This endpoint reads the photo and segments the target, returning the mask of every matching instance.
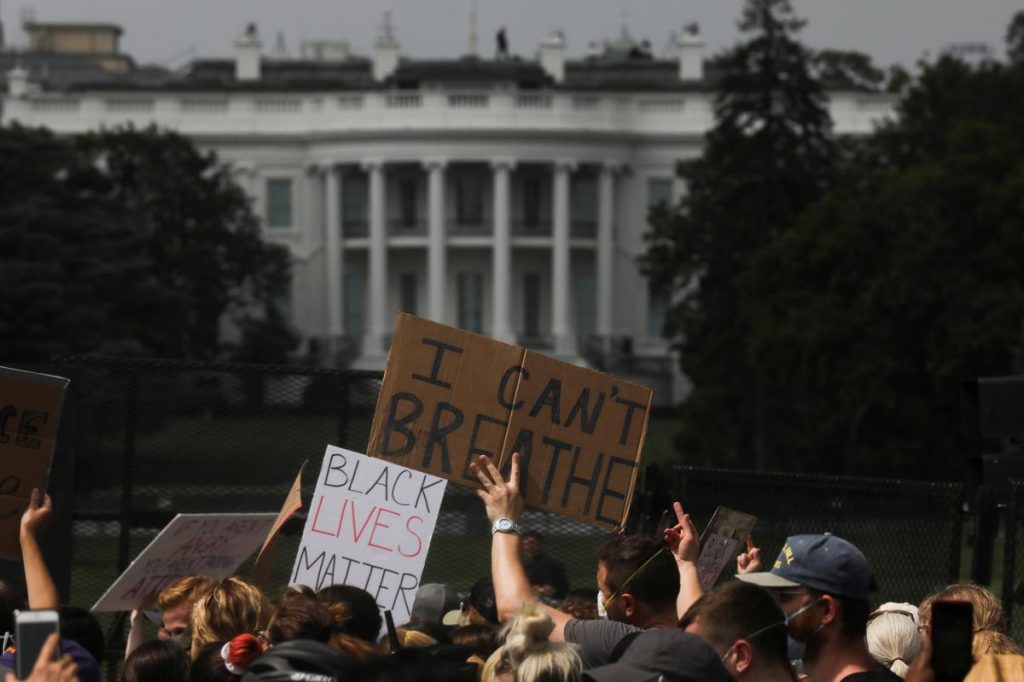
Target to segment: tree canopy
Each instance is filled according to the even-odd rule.
[[[800,208],[760,225],[760,242],[750,241],[739,259],[733,235],[760,206],[755,201],[731,208],[734,214],[709,214],[706,207],[731,194],[737,180],[706,170],[676,211],[662,211],[647,260],[653,275],[673,284],[680,298],[669,330],[676,338],[684,371],[694,380],[694,391],[684,405],[679,447],[689,461],[872,475],[958,477],[962,468],[958,442],[957,390],[962,380],[1021,372],[1024,359],[1024,270],[1019,263],[1024,236],[1024,66],[1016,55],[1024,20],[1019,15],[1008,30],[1010,63],[969,64],[948,55],[923,65],[898,105],[897,116],[848,154],[824,160],[822,178],[833,178],[814,196],[805,191],[779,203]],[[710,136],[708,153],[698,164],[681,167],[681,177],[692,184],[695,165],[722,169]],[[717,252],[730,247],[739,267],[723,268]],[[702,225],[703,239],[692,241],[695,219]],[[733,299],[724,301],[717,290],[731,287]],[[682,275],[666,278],[674,266]],[[749,148],[736,146],[736,157]]]
[[[232,179],[231,169],[178,134],[154,130],[120,129],[62,139],[42,130],[11,127],[0,129],[0,284],[5,294],[0,300],[0,355],[7,361],[39,361],[58,351],[210,358],[234,354],[258,360],[259,353],[250,348],[232,350],[221,338],[222,323],[228,319],[242,329],[273,327],[279,338],[295,340],[273,307],[288,281],[290,263],[284,249],[263,242],[247,197]]]

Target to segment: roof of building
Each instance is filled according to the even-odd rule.
[[[49,90],[72,90],[85,83],[100,85],[113,85],[124,82],[127,78],[141,79],[149,75],[149,81],[154,82],[150,69],[138,70],[130,56],[123,54],[70,54],[26,51],[22,52],[0,51],[0,82],[6,83],[8,71],[16,67],[24,68],[28,73],[29,80]],[[104,62],[117,61],[124,63],[125,73],[114,73],[104,66]]]
[[[23,24],[23,28],[27,31],[42,30],[107,30],[116,32],[119,35],[123,33],[123,29],[120,25],[112,23],[92,22],[50,22],[28,21]]]

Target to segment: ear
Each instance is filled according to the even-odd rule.
[[[753,664],[753,649],[749,642],[741,639],[735,642],[733,646],[734,656],[734,665],[737,673],[742,674]]]
[[[637,602],[635,597],[630,593],[624,593],[620,595],[619,600],[621,600],[623,612],[627,619],[632,617],[635,613],[637,609]]]
[[[839,616],[838,612],[839,604],[837,600],[830,595],[822,595],[821,602],[825,607],[822,624],[826,625],[837,621]]]

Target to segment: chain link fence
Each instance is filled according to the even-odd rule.
[[[1006,517],[1004,563],[1002,593],[1004,608],[1011,636],[1018,642],[1024,641],[1024,571],[1022,567],[1024,563],[1024,480],[1009,480],[1010,494]]]
[[[325,444],[364,451],[382,378],[380,373],[296,367],[65,357],[44,368],[32,368],[72,378],[60,443],[60,457],[74,461],[69,596],[71,603],[89,608],[129,563],[178,512],[277,512],[302,462],[308,460],[303,499],[310,498]],[[759,516],[755,535],[769,565],[787,534],[830,531],[849,539],[865,550],[880,584],[877,600],[917,601],[935,587],[955,580],[959,574],[961,485],[682,468],[658,471],[650,467],[636,499],[629,529],[654,529],[673,499],[681,499],[702,529],[718,504]],[[449,485],[424,571],[423,582],[443,582],[464,593],[478,577],[489,575],[490,533],[480,502],[470,489]],[[544,533],[548,553],[565,566],[571,587],[594,587],[594,552],[609,534],[551,514],[528,511],[522,525]],[[270,582],[272,595],[288,583],[305,516],[302,511],[285,526],[278,543]],[[125,629],[124,620],[105,614],[101,622],[110,633],[111,654],[115,659]]]
[[[768,570],[788,535],[829,532],[851,541],[863,551],[870,563],[879,588],[872,598],[876,605],[886,601],[917,603],[932,590],[957,580],[959,574],[962,524],[960,511],[963,493],[961,484],[693,468],[679,468],[655,476],[664,483],[655,491],[660,509],[679,498],[699,529],[704,528],[719,505],[758,516],[753,534]]]

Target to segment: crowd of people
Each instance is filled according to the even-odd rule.
[[[930,625],[938,604],[953,601],[971,604],[973,666],[960,677],[971,682],[1024,680],[1024,657],[1009,635],[999,600],[985,587],[962,583],[944,587],[918,604],[886,603],[872,610],[873,577],[866,556],[850,542],[827,533],[790,536],[772,566],[763,571],[760,550],[751,544],[737,559],[736,576],[705,592],[698,577],[699,536],[688,514],[676,503],[674,524],[659,535],[617,535],[605,543],[595,556],[595,589],[570,590],[564,569],[544,550],[543,536],[519,528],[524,506],[519,491],[519,458],[515,455],[507,478],[484,456],[471,465],[492,530],[491,574],[478,579],[465,594],[437,583],[420,585],[407,622],[396,627],[367,591],[346,584],[318,590],[292,585],[273,597],[242,577],[186,576],[162,591],[152,612],[133,611],[121,676],[122,682],[318,682],[435,680],[457,682],[625,682],[653,680],[708,682],[789,682],[806,679],[815,682],[945,682],[942,647],[933,647]],[[36,539],[52,513],[50,499],[35,492],[20,522],[27,595],[24,599],[8,586],[0,590],[9,634],[15,608],[61,609],[61,634],[50,638],[28,679],[34,682],[99,682],[105,639],[96,619],[87,611],[62,607]],[[145,642],[145,621],[159,621],[156,639]],[[0,656],[0,668],[13,669],[13,651]]]

